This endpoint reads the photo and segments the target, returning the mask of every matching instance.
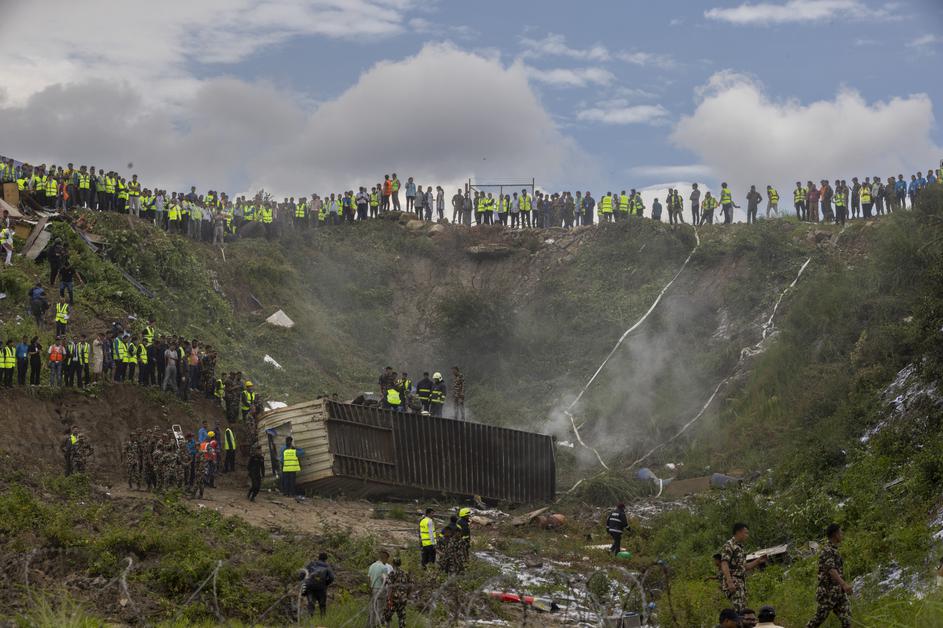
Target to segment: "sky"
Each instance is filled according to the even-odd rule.
[[[696,181],[714,189],[723,179],[741,199],[749,185],[775,184],[784,193],[798,180],[910,173],[937,165],[943,157],[943,133],[936,119],[943,107],[943,0],[830,0],[706,1],[591,0],[587,1],[303,0],[84,0],[80,2],[1,0],[0,53],[5,70],[0,86],[0,153],[31,163],[85,164],[139,174],[144,183],[172,190],[213,189],[238,194],[263,188],[280,196],[322,194],[376,183],[386,172],[448,187],[470,178],[484,184],[535,180],[543,189],[591,189],[596,193]]]

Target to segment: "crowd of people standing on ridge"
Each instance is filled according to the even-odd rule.
[[[186,192],[144,186],[135,173],[128,178],[94,166],[31,166],[0,156],[0,181],[16,182],[25,204],[56,210],[83,208],[120,212],[147,219],[169,231],[216,244],[242,235],[246,224],[261,223],[254,233],[274,237],[285,228],[306,229],[374,219],[389,212],[407,212],[420,220],[483,225],[499,224],[511,228],[575,227],[626,220],[629,216],[645,217],[647,211],[641,190],[608,191],[597,198],[589,191],[546,192],[532,187],[515,190],[500,188],[497,193],[469,188],[457,190],[449,199],[441,186],[419,185],[410,176],[404,184],[395,173],[384,175],[380,182],[353,190],[298,197],[285,197],[280,201],[262,191],[254,196],[231,197],[225,192],[214,190],[198,193],[195,186]],[[903,174],[855,178],[848,184],[844,179],[797,182],[792,194],[795,216],[803,221],[845,224],[845,220],[868,219],[911,207],[924,188],[943,183],[940,167],[912,174],[908,182]],[[712,224],[716,220],[732,224],[738,198],[725,182],[715,196],[694,183],[688,194],[672,187],[664,199],[655,198],[649,213],[651,219],[677,224],[685,223],[685,200],[693,225]],[[780,206],[781,194],[773,185],[759,189],[753,185],[744,197],[747,223],[756,222],[764,199],[766,219],[787,214]]]

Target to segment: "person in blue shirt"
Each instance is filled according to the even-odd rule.
[[[904,179],[902,174],[899,174],[894,186],[897,198],[897,207],[900,209],[906,209],[907,184]]]
[[[915,198],[919,188],[919,182],[916,175],[911,175],[911,179],[908,190],[908,194],[911,202],[911,206],[913,209]]]
[[[17,383],[22,386],[26,385],[27,372],[28,368],[28,359],[29,345],[27,337],[23,337],[21,341],[17,344],[15,348],[17,375]]]
[[[199,428],[197,438],[197,443],[201,444],[208,439],[208,430],[207,421],[204,420],[201,427]]]
[[[926,178],[926,183],[928,186],[933,184],[936,183],[936,177],[933,171],[933,169],[929,169]]]
[[[927,180],[923,177],[922,172],[918,171],[917,176],[918,190],[923,190],[927,185]]]

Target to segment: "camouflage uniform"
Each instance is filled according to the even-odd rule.
[[[399,628],[405,628],[405,617],[408,600],[411,592],[412,584],[410,575],[402,569],[396,569],[387,576],[386,585],[388,593],[386,607],[383,614],[383,623],[388,626],[392,623],[393,616],[396,614]]]
[[[158,488],[158,480],[154,463],[154,451],[156,436],[155,428],[150,428],[146,433],[139,445],[141,462],[140,467],[148,489],[154,489]]]
[[[182,479],[175,445],[171,443],[165,443],[163,451],[160,457],[163,477],[163,487],[166,491],[181,486]]]
[[[86,471],[87,465],[93,453],[93,449],[87,437],[83,434],[78,434],[78,440],[73,449],[72,456],[73,471],[83,473]]]
[[[239,396],[242,389],[242,384],[237,378],[235,374],[231,373],[224,384],[224,396],[226,408],[226,415],[227,421],[231,423],[237,421],[239,414]]]
[[[840,577],[844,577],[843,570],[843,560],[836,546],[830,542],[826,542],[819,556],[818,575],[818,585],[816,593],[817,610],[815,615],[808,623],[806,628],[817,628],[824,623],[830,613],[833,612],[839,620],[843,628],[851,628],[851,615],[849,597],[842,589],[840,585],[833,580],[830,573],[832,569],[836,569]]]
[[[141,478],[139,433],[133,431],[125,447],[125,461],[127,473],[129,489],[134,488],[134,484],[139,490],[141,487]]]
[[[440,540],[439,547],[437,551],[437,561],[441,570],[446,573],[453,574],[463,573],[465,565],[465,559],[461,541],[457,534],[450,536],[445,536]]]
[[[194,478],[192,490],[192,497],[203,497],[207,468],[207,460],[201,451],[196,454],[196,460]]]
[[[735,585],[733,591],[727,589],[722,578],[721,589],[730,602],[732,607],[740,614],[746,606],[746,554],[743,547],[735,538],[731,538],[724,545],[721,551],[721,561],[728,563],[731,578]]]

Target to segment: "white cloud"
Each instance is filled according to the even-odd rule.
[[[789,0],[783,3],[766,2],[758,3],[745,3],[729,8],[712,8],[705,12],[705,18],[741,25],[792,23],[822,21],[851,17],[864,17],[870,14],[885,15],[884,11],[875,11],[868,8],[859,0]]]
[[[615,79],[613,73],[603,68],[597,67],[540,69],[532,66],[523,66],[528,77],[534,81],[556,87],[568,88],[575,87],[585,87],[591,85],[603,86],[611,84]]]
[[[452,37],[465,40],[476,38],[479,34],[477,30],[467,25],[447,25],[439,23],[421,17],[417,17],[409,20],[408,24],[409,28],[418,33]]]
[[[706,178],[715,176],[712,170],[709,166],[702,164],[686,164],[684,165],[658,165],[638,166],[630,168],[629,173],[634,176],[652,179],[661,180],[659,181],[682,179],[687,180],[703,180]]]
[[[604,45],[597,43],[587,48],[575,48],[568,45],[564,36],[559,34],[550,33],[545,37],[541,39],[521,37],[522,58],[563,57],[583,61],[603,62],[618,61],[640,66],[672,67],[676,64],[670,55],[638,51],[611,51]]]
[[[633,106],[618,105],[606,107],[602,106],[583,109],[577,113],[577,119],[584,121],[589,121],[615,125],[644,124],[653,124],[662,123],[669,114],[668,110],[660,105],[639,105]]]
[[[508,65],[442,44],[425,46],[415,57],[379,63],[364,73],[348,91],[312,110],[274,86],[231,79],[203,80],[173,108],[147,107],[150,93],[128,83],[91,80],[45,88],[21,104],[0,105],[0,136],[4,141],[4,153],[26,161],[86,164],[120,170],[131,160],[145,183],[170,189],[188,189],[190,185],[239,193],[263,187],[280,196],[330,192],[373,183],[391,170],[415,176],[419,182],[449,183],[470,177],[539,177],[548,183],[575,164],[590,162],[557,128],[532,91],[522,64]]]
[[[942,42],[943,40],[940,36],[933,34],[925,34],[909,42],[906,46],[913,48],[923,48],[933,46]]]
[[[406,14],[416,0],[166,0],[159,2],[115,2],[111,0],[86,0],[66,3],[43,0],[10,4],[4,7],[4,18],[0,24],[0,39],[4,44],[4,64],[18,69],[4,76],[7,99],[19,103],[48,86],[98,78],[112,83],[124,81],[141,87],[147,86],[152,96],[149,100],[173,101],[192,96],[198,85],[190,70],[191,65],[231,63],[244,59],[258,51],[297,36],[312,35],[350,39],[387,36],[402,32]]]
[[[542,39],[535,39],[525,37],[521,39],[521,44],[524,49],[522,56],[526,58],[538,58],[550,56],[558,56],[587,61],[608,61],[612,58],[606,46],[598,44],[586,49],[578,49],[567,46],[564,35],[550,33]]]
[[[674,143],[696,154],[713,172],[737,185],[776,183],[789,189],[794,181],[857,176],[889,175],[914,170],[937,159],[940,152],[929,137],[934,120],[931,99],[923,93],[884,102],[867,103],[857,92],[846,89],[839,92],[834,99],[803,104],[794,100],[779,102],[772,100],[754,79],[727,71],[714,76],[700,93],[701,100],[695,111],[678,122],[672,134]]]

